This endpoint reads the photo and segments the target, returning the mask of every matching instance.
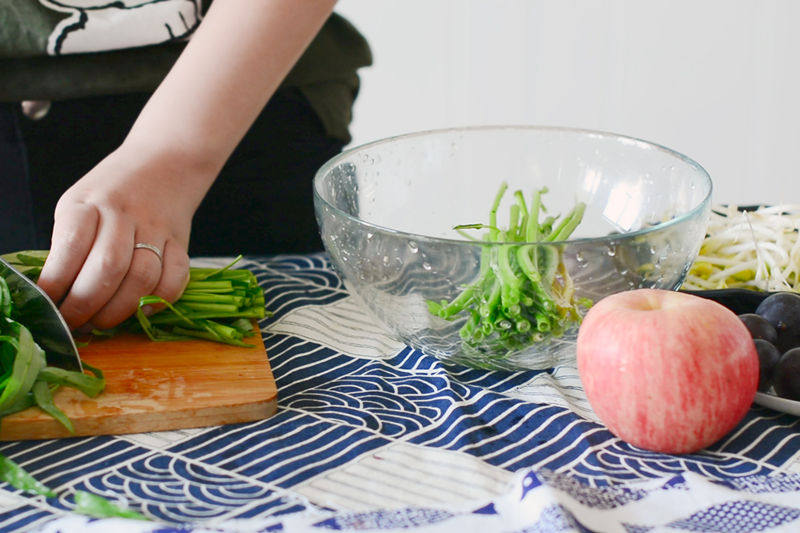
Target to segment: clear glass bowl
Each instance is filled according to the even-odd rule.
[[[450,302],[481,277],[482,256],[503,247],[513,256],[521,244],[493,244],[472,240],[452,228],[458,224],[488,223],[491,206],[502,182],[508,183],[508,191],[497,215],[497,226],[508,226],[513,192],[520,189],[529,203],[534,191],[546,186],[549,190],[542,198],[549,214],[568,213],[579,201],[587,204],[583,220],[568,240],[533,246],[539,256],[549,250],[557,255],[577,297],[594,301],[616,292],[645,287],[677,290],[698,251],[705,233],[712,187],[708,173],[698,163],[668,148],[633,138],[603,132],[547,127],[475,127],[424,132],[394,137],[351,149],[333,158],[318,171],[314,181],[315,208],[322,239],[334,266],[349,291],[401,341],[428,354],[451,361],[482,368],[546,369],[575,357],[574,346],[578,324],[573,322],[562,334],[540,334],[532,341],[510,346],[489,331],[483,340],[464,340],[461,333],[473,316],[469,309],[446,320],[431,313],[428,302]],[[473,231],[478,238],[484,231]]]

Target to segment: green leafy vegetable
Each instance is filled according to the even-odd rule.
[[[74,433],[74,428],[71,421],[62,410],[57,407],[54,403],[52,394],[53,390],[47,382],[37,380],[33,387],[32,391],[35,403],[42,410],[61,423],[70,433]]]
[[[52,384],[65,386],[77,389],[84,393],[87,396],[93,398],[98,396],[102,391],[104,387],[104,378],[102,372],[98,369],[91,366],[84,361],[82,366],[91,372],[95,376],[90,376],[85,374],[54,367],[46,367],[41,370],[38,377],[39,380]]]
[[[101,373],[94,371],[92,376],[75,371],[70,371],[47,366],[45,351],[36,343],[27,327],[15,320],[14,295],[10,292],[4,278],[0,278],[0,417],[8,415],[36,405],[61,423],[71,434],[75,431],[67,416],[53,404],[52,392],[59,386],[66,386],[76,388],[93,397],[100,393],[106,385]]]
[[[190,280],[179,299],[172,304],[154,294],[140,298],[138,312],[119,326],[111,330],[93,330],[94,336],[112,336],[120,331],[144,332],[152,341],[164,341],[202,339],[244,347],[253,347],[242,340],[255,333],[250,320],[267,317],[263,292],[254,274],[246,269],[231,269],[243,256],[238,256],[229,264],[220,268],[190,267]],[[16,252],[3,257],[35,282],[47,256],[47,251]],[[148,307],[162,308],[159,312],[149,316],[143,311]],[[0,285],[0,310],[6,301]],[[243,327],[243,320],[247,323],[248,327]]]
[[[78,513],[98,518],[118,517],[123,518],[141,520],[149,520],[147,517],[135,511],[121,507],[113,503],[102,497],[83,491],[76,491],[74,496],[75,506],[74,511]]]
[[[35,343],[29,330],[20,324],[6,317],[6,326],[7,330],[14,333],[11,338],[17,340],[11,344],[16,346],[17,350],[10,376],[0,396],[0,412],[19,401],[21,397],[30,392],[33,387],[40,370],[46,366],[44,351]]]
[[[243,341],[244,337],[255,334],[250,320],[263,318],[266,314],[263,293],[254,274],[248,270],[230,270],[232,266],[241,259],[240,255],[230,264],[220,269],[190,268],[190,281],[180,298],[172,304],[156,296],[147,296],[140,299],[139,309],[135,316],[135,322],[129,321],[122,326],[131,329],[141,329],[154,341],[176,340],[197,338],[244,347],[253,346]],[[143,312],[144,306],[161,305],[164,310],[149,317]],[[243,322],[247,323],[249,327],[243,327]]]
[[[55,493],[40,482],[14,462],[0,454],[0,481],[5,482],[18,489],[47,497],[55,497]]]
[[[73,512],[97,518],[117,517],[140,520],[150,520],[146,517],[135,511],[121,507],[100,496],[83,491],[75,491],[74,496],[75,506]],[[0,455],[0,482],[5,482],[17,489],[30,493],[48,498],[54,498],[58,495],[52,490],[40,482],[12,460]]]
[[[571,278],[563,262],[561,246],[552,243],[567,240],[582,220],[586,204],[578,203],[565,217],[553,216],[541,217],[546,211],[541,197],[548,192],[546,188],[534,192],[530,205],[526,204],[522,191],[514,191],[514,202],[509,209],[509,226],[505,229],[498,228],[497,213],[507,188],[505,182],[500,188],[491,207],[488,226],[480,223],[460,225],[454,228],[467,238],[486,244],[482,248],[479,274],[477,280],[466,286],[453,301],[427,301],[429,312],[446,320],[467,317],[459,332],[466,352],[487,350],[504,355],[548,338],[561,336],[571,326],[579,324],[581,319],[581,307],[590,307],[591,301],[576,296]],[[488,230],[479,240],[465,231],[483,229]]]
[[[4,279],[0,276],[0,316],[6,317],[10,315],[13,302],[8,286]]]

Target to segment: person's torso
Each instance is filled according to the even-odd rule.
[[[153,91],[164,77],[201,21],[212,0],[0,0],[0,102],[16,102],[24,100],[56,100],[114,94]],[[369,47],[357,30],[344,19],[334,14],[328,20],[284,81],[283,85],[300,88],[311,102],[329,133],[348,141],[347,125],[350,119],[350,106],[358,88],[357,69],[372,63]]]
[[[69,0],[4,0],[0,5],[0,58],[11,58],[76,54],[128,49],[161,44],[186,38],[200,23],[204,10],[202,0]]]

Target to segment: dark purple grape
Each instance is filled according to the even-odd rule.
[[[759,376],[758,391],[766,392],[772,385],[775,367],[782,355],[775,346],[769,342],[762,339],[755,339],[754,341],[759,359]]]
[[[794,400],[800,400],[800,348],[795,348],[784,353],[775,367],[773,377],[773,385],[778,396]]]
[[[762,339],[774,345],[777,342],[778,336],[777,332],[774,326],[763,317],[757,314],[751,313],[738,315],[739,317],[748,329],[753,339]]]
[[[800,295],[789,292],[781,292],[771,295],[763,300],[756,310],[756,313],[766,319],[776,329],[778,336],[776,347],[783,353],[793,348],[800,346]]]

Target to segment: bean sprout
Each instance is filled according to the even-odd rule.
[[[736,206],[715,206],[711,214],[706,236],[699,253],[688,273],[682,288],[689,290],[706,290],[730,288],[744,288],[766,291],[800,291],[800,239],[797,234],[800,229],[800,205],[777,205],[749,211],[741,210]]]

